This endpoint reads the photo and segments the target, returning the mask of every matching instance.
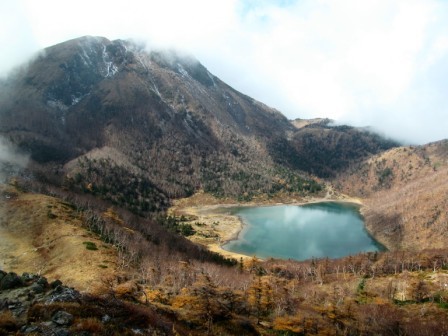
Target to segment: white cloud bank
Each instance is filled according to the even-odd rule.
[[[4,73],[38,49],[83,35],[99,35],[111,38],[132,38],[146,42],[151,46],[176,47],[192,53],[213,73],[239,90],[267,104],[277,108],[290,118],[327,117],[358,126],[370,125],[392,136],[414,143],[423,143],[448,137],[448,27],[448,4],[441,0],[343,0],[339,1],[325,0],[234,0],[212,1],[208,0],[120,1],[70,1],[32,0],[12,1],[2,0],[0,4],[0,40],[2,47],[0,58],[0,73]]]

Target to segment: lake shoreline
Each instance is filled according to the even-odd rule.
[[[330,202],[354,204],[362,207],[363,203],[361,199],[344,196],[332,197],[325,197],[281,200],[282,202],[265,200],[257,202],[239,203],[232,200],[218,200],[209,195],[201,193],[191,197],[175,201],[173,206],[169,209],[168,214],[178,216],[183,215],[190,219],[188,223],[192,225],[196,232],[195,235],[188,237],[191,241],[204,246],[211,251],[216,252],[228,258],[241,259],[246,260],[257,256],[231,252],[222,247],[231,241],[237,240],[247,225],[239,216],[231,214],[226,209],[242,207],[259,207],[282,206],[288,205],[295,206],[301,206],[310,204]],[[224,201],[222,204],[218,201]]]

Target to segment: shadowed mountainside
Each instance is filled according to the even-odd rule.
[[[332,121],[328,119],[316,119],[307,121],[297,119],[292,123],[300,130],[294,133],[291,142],[293,149],[298,155],[289,159],[294,161],[294,166],[304,171],[310,172],[318,177],[330,178],[334,177],[339,173],[346,170],[350,165],[359,160],[399,145],[397,142],[383,137],[366,128],[362,129],[343,125],[333,125]]]
[[[305,194],[318,192],[322,187],[305,176],[309,174],[322,177],[332,176],[350,162],[395,145],[373,134],[352,128],[330,127],[326,123],[297,128],[280,113],[236,91],[213,75],[194,58],[171,51],[148,51],[132,42],[94,37],[82,37],[48,48],[27,67],[16,71],[2,86],[0,93],[0,133],[31,155],[36,175],[47,183],[63,185],[74,190],[92,193],[140,213],[165,209],[168,198],[188,196],[200,188],[217,196],[232,196],[247,200],[260,193],[274,194],[280,191]]]

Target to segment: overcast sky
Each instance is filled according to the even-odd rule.
[[[73,38],[85,35],[99,35],[110,39],[131,38],[146,42],[149,47],[173,47],[193,54],[214,74],[238,90],[279,110],[290,119],[324,117],[358,126],[372,126],[387,134],[412,143],[423,143],[448,138],[448,1],[438,0],[250,0],[141,0],[112,1],[90,0],[65,1],[57,0],[0,0],[0,41],[2,48],[0,55],[0,75],[7,73],[13,66],[25,61],[39,49]]]

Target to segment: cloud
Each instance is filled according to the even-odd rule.
[[[266,95],[267,102],[278,107],[290,117],[328,117],[359,126],[370,125],[398,138],[411,142],[422,142],[440,139],[447,136],[448,118],[440,118],[448,111],[442,95],[436,93],[445,87],[443,80],[429,77],[432,72],[437,73],[448,65],[446,44],[447,30],[446,19],[437,13],[446,13],[446,5],[435,1],[424,2],[420,1],[337,1],[302,1],[289,8],[273,11],[269,8],[264,12],[257,11],[254,15],[269,26],[256,44],[258,57],[253,59],[261,78],[270,78],[271,87],[282,89],[273,96]],[[252,38],[261,37],[258,32]]]
[[[445,77],[448,66],[448,4],[439,0],[379,0],[375,1],[287,0],[266,1],[242,0],[213,1],[199,0],[183,1],[177,0],[155,1],[89,1],[63,2],[52,0],[2,2],[0,6],[0,18],[3,28],[0,37],[4,52],[0,55],[0,75],[40,48],[84,35],[98,35],[110,38],[132,38],[145,42],[152,47],[175,47],[193,54],[213,73],[237,89],[280,110],[290,118],[328,117],[359,126],[370,125],[393,136],[410,142],[421,143],[446,138],[448,126]]]
[[[29,160],[29,156],[25,154],[21,153],[8,141],[0,136],[0,183],[5,182],[9,176],[16,175],[18,171],[24,169],[27,165]]]
[[[0,20],[2,27],[0,30],[0,42],[2,47],[2,51],[0,54],[0,78],[5,76],[11,69],[27,61],[31,55],[38,51],[40,47],[34,38],[32,28],[29,21],[26,17],[25,9],[20,2],[12,1],[0,1]]]

